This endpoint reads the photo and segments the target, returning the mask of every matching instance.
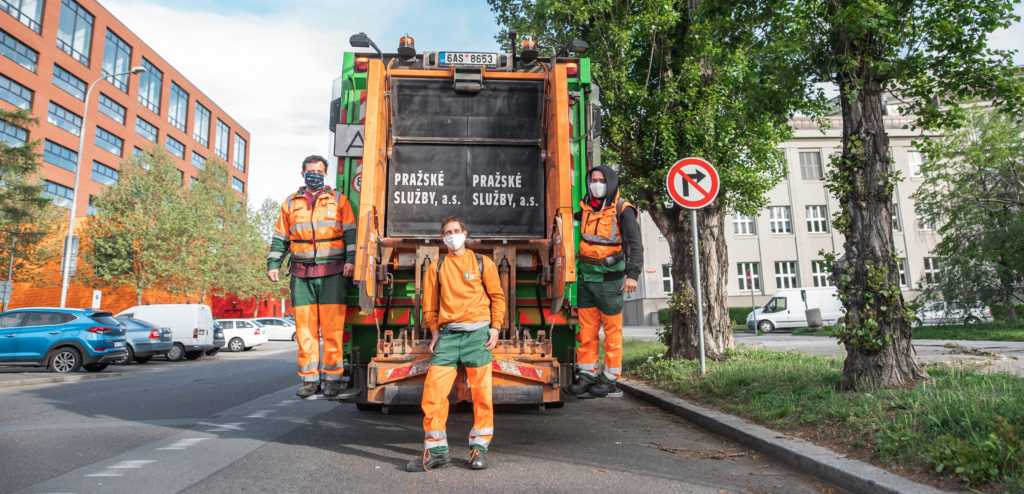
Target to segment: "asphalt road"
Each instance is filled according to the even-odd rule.
[[[563,409],[499,409],[488,471],[473,471],[454,465],[427,473],[406,473],[403,465],[421,452],[420,411],[360,412],[353,405],[295,398],[294,344],[275,341],[253,351],[175,363],[154,360],[147,364],[112,368],[122,375],[109,378],[43,385],[0,388],[0,492],[204,492],[415,492],[443,490],[453,492],[724,492],[765,493],[838,492],[822,482],[631,398],[568,401]],[[462,439],[471,427],[472,413],[460,408],[450,415],[448,429],[454,456],[464,459],[468,449]]]

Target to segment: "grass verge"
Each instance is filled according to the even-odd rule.
[[[893,466],[916,477],[925,477],[941,487],[971,488],[985,492],[1024,492],[1024,400],[1024,379],[1006,374],[984,374],[957,368],[929,368],[933,381],[909,388],[839,392],[834,389],[840,378],[843,362],[812,355],[755,349],[733,352],[722,362],[707,361],[707,375],[700,377],[699,362],[661,359],[666,348],[658,343],[627,340],[624,345],[624,367],[630,376],[648,381],[660,388],[756,421],[774,430],[795,433],[816,442],[884,466]]]
[[[1024,326],[1004,323],[993,323],[995,324],[975,325],[924,326],[913,329],[913,339],[941,340],[994,341],[1024,341]],[[807,328],[797,328],[793,330],[793,335],[826,336],[835,337],[831,327],[825,327],[815,332],[809,332]]]

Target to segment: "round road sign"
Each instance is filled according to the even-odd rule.
[[[670,169],[667,175],[666,183],[669,194],[674,201],[681,206],[691,209],[698,209],[707,205],[718,196],[720,182],[717,172],[711,164],[701,158],[689,157],[677,161]]]

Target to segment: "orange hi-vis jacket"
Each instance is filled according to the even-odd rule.
[[[581,210],[580,230],[582,237],[578,250],[581,260],[593,264],[605,264],[605,259],[620,253],[623,249],[623,239],[618,223],[618,218],[625,207],[631,207],[636,212],[636,207],[626,200],[619,197],[617,191],[613,207],[607,207],[597,212],[588,204],[583,201],[580,202]],[[616,262],[609,262],[605,265],[612,265]]]
[[[427,269],[424,281],[423,311],[425,324],[433,331],[452,323],[466,323],[490,321],[490,327],[501,329],[506,310],[505,295],[502,289],[496,266],[489,257],[483,255],[483,270],[478,266],[476,256],[472,250],[467,249],[463,255],[446,254],[439,273],[436,260]]]
[[[273,269],[280,266],[286,250],[290,251],[292,263],[320,264],[335,261],[354,263],[356,221],[349,199],[340,192],[333,191],[330,187],[324,187],[311,205],[307,203],[305,195],[302,190],[293,194],[282,204],[280,213],[272,239],[271,251],[268,257],[268,268]]]

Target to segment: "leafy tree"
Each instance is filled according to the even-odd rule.
[[[916,126],[925,130],[955,129],[963,120],[964,111],[957,103],[976,99],[992,101],[999,105],[1021,103],[1019,80],[1007,52],[987,48],[990,33],[1019,19],[1012,12],[1013,2],[1001,0],[753,0],[736,7],[734,18],[740,25],[753,26],[760,44],[795,54],[795,63],[777,69],[838,86],[843,125],[841,153],[833,158],[827,184],[842,206],[832,225],[846,237],[842,257],[827,256],[847,314],[839,336],[847,351],[840,388],[892,386],[929,377],[914,359],[908,312],[901,292],[891,222],[892,192],[900,177],[890,169],[889,142],[883,122],[882,93],[896,91],[907,101],[902,113],[916,115]]]
[[[1024,236],[1024,181],[1024,122],[1013,116],[996,112],[989,108],[976,108],[967,113],[968,123],[965,127],[919,144],[927,158],[921,169],[926,179],[914,195],[918,212],[927,220],[939,225],[942,239],[933,251],[941,258],[942,273],[938,284],[927,288],[927,296],[939,291],[945,300],[969,303],[981,301],[989,305],[1006,304],[1011,319],[1017,319],[1014,304],[1022,300],[1020,296],[1024,277],[1024,250],[1017,245]]]
[[[30,268],[38,268],[42,260],[54,257],[52,236],[58,231],[63,210],[52,205],[52,200],[42,196],[42,187],[38,181],[40,156],[36,151],[39,141],[27,141],[22,145],[12,146],[10,141],[0,140],[0,262],[3,267],[1,278],[7,280],[7,269],[11,267],[13,251],[13,280],[36,279],[39,273]],[[10,132],[23,132],[27,139],[29,129],[37,124],[37,119],[25,110],[11,111],[0,109],[0,124],[6,126]],[[61,248],[58,243],[55,250],[58,254]]]
[[[689,358],[699,355],[690,212],[670,201],[664,186],[667,169],[680,158],[698,155],[713,164],[721,175],[721,191],[717,199],[697,213],[707,354],[714,359],[734,345],[727,301],[730,273],[725,241],[726,216],[730,210],[753,215],[766,205],[765,194],[785,176],[785,160],[776,148],[793,134],[787,122],[794,109],[815,110],[813,91],[806,79],[784,72],[764,69],[790,62],[787,50],[755,52],[757,35],[734,23],[732,10],[743,3],[720,0],[652,0],[643,2],[571,0],[488,0],[501,26],[538,39],[550,37],[564,42],[576,37],[588,41],[593,78],[600,88],[604,114],[601,138],[604,158],[619,168],[621,192],[649,213],[669,244],[674,286],[672,329],[668,355]],[[729,32],[741,33],[727,38]]]
[[[180,291],[189,278],[189,247],[195,234],[195,213],[187,211],[187,189],[182,187],[182,174],[169,154],[154,145],[149,151],[121,161],[119,181],[105,188],[94,201],[98,214],[92,217],[84,232],[89,241],[85,250],[85,256],[97,281],[112,287],[126,285],[135,287],[138,305],[142,303],[144,291],[155,287],[172,292]]]
[[[239,241],[247,235],[248,222],[243,197],[230,186],[230,173],[227,163],[215,158],[207,161],[186,195],[185,208],[189,217],[189,229],[193,232],[185,254],[192,260],[185,272],[182,290],[205,299],[206,294],[212,292],[233,292],[238,281],[235,270],[240,261],[237,254]]]

